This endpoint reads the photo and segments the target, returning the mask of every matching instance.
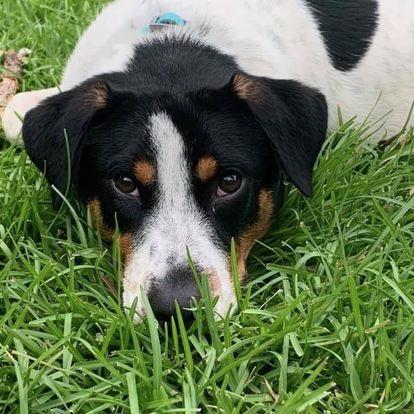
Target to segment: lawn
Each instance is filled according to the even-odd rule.
[[[196,311],[196,321],[186,328],[180,318],[168,325],[159,325],[150,314],[141,325],[133,325],[131,316],[124,313],[121,302],[121,266],[116,241],[110,246],[91,228],[89,214],[74,201],[57,213],[52,209],[47,184],[22,149],[5,143],[0,130],[0,413],[254,413],[414,413],[414,135],[410,133],[384,153],[366,143],[376,126],[344,120],[339,130],[329,135],[315,171],[315,195],[307,200],[288,184],[286,202],[269,235],[255,249],[249,260],[249,280],[239,296],[240,312],[219,322],[214,321],[208,295]],[[54,86],[59,82],[64,63],[79,35],[104,2],[96,0],[1,0],[0,49],[27,47],[33,51],[21,80],[23,91]],[[108,288],[108,280],[116,286],[115,293]]]

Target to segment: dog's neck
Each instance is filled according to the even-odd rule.
[[[321,63],[328,61],[323,44],[323,40],[319,37],[308,36],[316,31],[311,29],[316,24],[310,11],[303,8],[294,7],[297,0],[291,1],[292,5],[272,6],[270,14],[266,9],[267,1],[258,2],[258,9],[250,14],[246,14],[246,8],[233,8],[229,5],[220,6],[220,10],[213,10],[210,15],[205,16],[206,8],[200,16],[196,10],[189,10],[187,15],[177,4],[177,14],[186,22],[184,26],[168,28],[159,32],[143,36],[136,40],[140,43],[150,42],[155,38],[170,36],[180,36],[187,37],[201,44],[210,46],[222,53],[233,57],[238,66],[244,71],[252,75],[283,79],[296,79],[306,84],[324,89],[329,89],[326,74]],[[286,26],[285,20],[296,22],[291,26]],[[317,55],[316,50],[322,51],[323,56]],[[313,72],[312,67],[318,68],[318,73]],[[305,66],[309,68],[308,72],[302,70]],[[292,44],[298,46],[292,48]]]
[[[218,52],[231,57],[239,68],[248,74],[278,79],[295,79],[308,85],[317,87],[324,93],[331,89],[330,83],[329,68],[324,65],[328,61],[322,40],[315,30],[316,24],[310,11],[303,7],[303,0],[282,0],[275,3],[273,0],[261,0],[254,4],[250,1],[238,0],[207,0],[200,3],[181,0],[157,0],[145,2],[141,7],[134,1],[125,1],[125,8],[131,8],[114,20],[114,13],[116,2],[109,6],[83,37],[69,62],[61,86],[63,90],[69,89],[92,76],[102,73],[123,71],[133,55],[136,48],[142,45],[150,45],[155,41],[176,37],[190,39],[195,43],[213,48]],[[177,26],[156,32],[146,32],[154,17],[162,15],[167,12],[174,12],[187,23],[183,26]],[[96,38],[97,33],[101,35],[98,42]],[[92,51],[88,45],[96,45]],[[244,2],[243,7],[239,7],[239,2]]]

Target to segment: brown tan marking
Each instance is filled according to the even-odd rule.
[[[113,232],[103,221],[100,202],[98,198],[94,198],[88,202],[88,206],[91,213],[92,221],[93,225],[100,231],[104,239],[110,241],[113,236]],[[120,249],[124,265],[126,265],[132,253],[133,247],[133,239],[131,233],[122,233],[119,238]]]
[[[154,183],[155,177],[155,169],[152,163],[146,160],[143,160],[136,162],[134,170],[135,176],[138,181],[144,186],[148,186]]]
[[[133,238],[131,234],[129,233],[124,233],[120,235],[120,248],[124,265],[127,265],[132,254],[133,248]]]
[[[98,198],[92,198],[87,204],[91,214],[93,226],[98,229],[101,233],[102,237],[106,240],[112,240],[113,232],[103,221],[101,206],[100,202]]]
[[[246,274],[246,261],[249,254],[256,241],[265,235],[269,228],[270,227],[274,210],[273,201],[273,197],[271,191],[261,190],[259,197],[259,211],[257,220],[248,227],[243,235],[236,240],[238,267],[239,279],[243,281]]]
[[[212,299],[216,296],[219,296],[221,285],[217,272],[213,269],[209,269],[207,272],[209,278],[209,282]]]
[[[97,109],[101,109],[107,106],[109,93],[108,88],[104,83],[96,83],[98,84],[91,86],[86,94],[84,102],[86,106],[91,107]]]
[[[261,86],[260,82],[244,74],[236,74],[233,80],[233,86],[234,90],[240,99],[244,100],[253,101],[260,101],[263,95]]]
[[[200,158],[196,167],[196,175],[202,182],[206,182],[212,178],[214,177],[217,172],[218,168],[218,164],[216,159],[213,156],[209,155],[201,158]]]

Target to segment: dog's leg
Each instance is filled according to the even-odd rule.
[[[4,110],[4,113],[2,119],[2,125],[6,138],[11,142],[17,142],[21,143],[21,135],[22,121],[26,113],[31,109],[38,105],[42,100],[59,92],[59,88],[51,88],[35,91],[18,93],[9,100]],[[43,126],[39,125],[39,129]]]

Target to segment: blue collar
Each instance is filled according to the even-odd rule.
[[[161,31],[169,26],[184,26],[187,22],[177,14],[170,12],[168,12],[154,18],[149,25],[144,29],[144,33],[148,33]]]

